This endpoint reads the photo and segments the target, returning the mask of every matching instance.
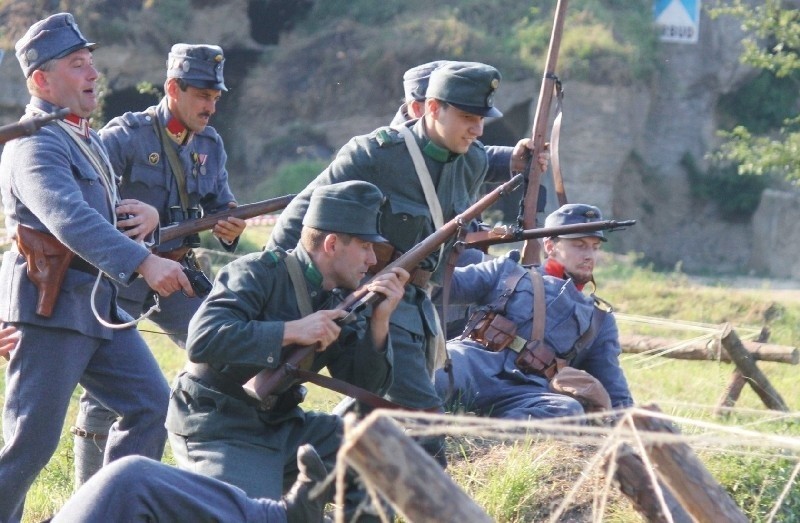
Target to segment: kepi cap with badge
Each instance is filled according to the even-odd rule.
[[[445,60],[438,60],[419,65],[409,69],[403,74],[403,83],[405,99],[407,101],[413,100],[420,101],[425,100],[431,74],[435,70],[449,62]]]
[[[98,45],[88,41],[81,33],[72,14],[68,13],[57,13],[37,22],[30,27],[23,37],[16,42],[15,47],[16,55],[26,78],[49,60],[62,58],[85,47],[93,51]]]
[[[302,225],[331,232],[348,234],[369,242],[382,243],[387,241],[380,233],[379,227],[380,211],[385,198],[376,186],[368,182],[362,181],[348,181],[319,187],[313,190],[307,211],[303,219]]]
[[[494,105],[495,92],[500,85],[501,75],[494,67],[485,64],[474,62],[449,62],[433,71],[430,76],[426,97],[444,101],[466,112],[484,117],[499,117],[503,115]]]
[[[565,204],[545,218],[544,228],[587,223],[602,221],[603,219],[599,208],[586,204]],[[557,235],[561,238],[578,238],[590,236],[598,237],[603,241],[607,241],[602,231],[593,231],[589,232],[585,232]]]
[[[227,91],[224,81],[223,72],[223,67],[225,59],[222,48],[216,45],[178,43],[173,45],[169,54],[167,62],[167,78],[179,78],[184,80],[187,84],[196,88]]]

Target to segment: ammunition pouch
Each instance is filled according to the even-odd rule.
[[[17,228],[16,242],[19,252],[25,257],[27,264],[27,276],[36,287],[38,292],[36,314],[46,317],[50,317],[61,290],[61,286],[75,254],[52,235],[20,224]],[[87,265],[85,261],[78,259]]]
[[[534,374],[551,380],[558,370],[566,365],[566,361],[558,358],[554,350],[544,342],[526,341],[516,335],[516,327],[513,322],[497,312],[489,312],[484,309],[474,312],[467,325],[467,330],[461,338],[467,337],[481,344],[488,350],[496,352],[509,348],[518,353],[515,363],[519,370],[526,374]]]
[[[491,351],[496,352],[508,347],[516,337],[516,327],[514,323],[506,318],[502,315],[495,312],[488,312],[484,310],[479,310],[474,312],[467,325],[470,331],[466,333],[466,336],[482,345]]]
[[[543,377],[549,381],[557,374],[560,369],[566,366],[566,361],[557,357],[555,351],[544,342],[528,342],[520,352],[515,362],[520,371],[526,374],[532,374]]]

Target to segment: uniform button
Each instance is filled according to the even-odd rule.
[[[119,273],[119,275],[118,275],[120,279],[124,279],[126,276],[126,274],[124,273]]]
[[[151,121],[151,117],[148,115],[146,116],[145,117],[146,121],[149,121],[147,122]]]
[[[272,363],[274,360],[273,356],[269,356],[267,359],[268,364],[269,363]]]
[[[316,292],[318,291],[311,291],[310,294],[311,297],[316,297],[318,293]]]
[[[90,180],[89,183],[91,185],[93,185],[94,184],[94,180]]]

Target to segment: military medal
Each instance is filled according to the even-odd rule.
[[[160,157],[158,153],[156,152],[151,152],[148,158],[150,165],[154,165],[158,164]]]

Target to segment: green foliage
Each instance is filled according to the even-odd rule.
[[[400,31],[398,38],[416,41],[434,42],[442,57],[453,59],[482,59],[500,68],[508,79],[516,79],[542,71],[553,25],[554,7],[538,7],[508,0],[487,3],[483,0],[462,0],[458,2],[412,0],[405,2],[373,2],[369,0],[337,1],[316,2],[309,17],[302,25],[303,31],[316,32],[337,20],[346,20],[373,27],[386,26]],[[611,84],[644,78],[653,72],[657,44],[652,27],[650,3],[643,0],[621,3],[616,0],[578,0],[569,6],[559,58],[559,70],[562,76]]]
[[[712,17],[731,16],[740,19],[747,34],[742,43],[744,50],[741,56],[741,61],[786,81],[757,83],[752,94],[748,93],[746,99],[741,100],[742,108],[762,91],[769,101],[758,104],[759,119],[719,133],[726,141],[713,158],[738,164],[739,173],[778,175],[790,181],[800,180],[800,164],[797,153],[800,142],[800,134],[797,129],[796,96],[792,99],[792,91],[796,92],[796,80],[800,62],[798,55],[800,48],[800,10],[786,8],[780,0],[768,0],[757,6],[743,0],[729,0],[710,10]],[[765,132],[764,125],[768,122],[775,122],[783,118],[783,124],[774,133],[758,136]],[[728,112],[741,110],[747,118],[747,109],[727,108]]]
[[[797,82],[795,78],[789,77],[778,78],[768,71],[762,71],[759,75],[734,92],[722,96],[719,101],[718,108],[723,118],[745,127],[753,133],[758,134],[766,133],[781,126],[785,121],[787,116],[795,109],[797,101]]]
[[[693,197],[712,201],[716,204],[721,216],[727,220],[737,222],[748,221],[757,208],[763,191],[768,185],[768,178],[746,173],[740,173],[735,166],[728,165],[724,167],[714,166],[706,173],[701,172],[690,154],[686,152],[680,164],[686,169],[690,183],[690,190]]]

